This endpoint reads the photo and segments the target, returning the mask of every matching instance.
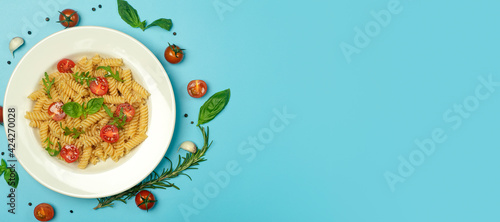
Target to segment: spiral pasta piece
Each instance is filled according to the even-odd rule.
[[[32,93],[28,96],[28,98],[34,101],[35,101],[39,98],[45,95],[46,93],[44,89],[42,89],[44,88],[40,89]]]
[[[117,66],[123,66],[123,60],[120,58],[105,58],[107,59],[102,59],[100,63],[99,62],[99,66],[112,66],[110,67]]]
[[[143,133],[141,134],[140,134],[131,138],[131,139],[124,144],[125,152],[128,153],[134,148],[144,141],[148,136],[144,133]]]
[[[102,147],[104,152],[109,156],[113,156],[114,154],[114,148],[112,144],[106,142],[102,142],[101,144],[101,148]]]
[[[107,159],[107,155],[102,148],[102,147],[99,146],[97,147],[93,150],[93,155],[97,156],[99,159],[105,161]]]
[[[86,146],[83,147],[83,152],[81,153],[78,165],[79,168],[82,169],[86,168],[89,162],[91,155],[92,151],[92,147]]]
[[[87,118],[86,119],[82,121],[81,126],[85,129],[91,128],[90,127],[90,126],[96,123],[107,115],[104,109],[101,109],[100,111],[94,114],[87,116]]]
[[[101,56],[98,54],[96,54],[96,56],[95,54],[93,58],[92,56],[92,65],[97,66],[102,60]]]
[[[139,123],[139,116],[134,116],[130,122],[125,126],[125,135],[126,139],[133,137],[136,134]]]
[[[134,92],[138,94],[141,98],[147,99],[150,95],[150,93],[143,87],[138,83],[135,81],[133,81],[132,84],[132,88]]]
[[[119,104],[124,103],[125,101],[123,97],[117,96],[104,95],[103,97],[104,99],[104,103]]]
[[[149,119],[148,108],[146,104],[142,104],[140,107],[140,117],[139,122],[138,133],[146,133],[147,131],[148,121]]]
[[[41,123],[40,130],[40,139],[42,144],[47,143],[45,142],[49,136],[49,125],[47,121],[45,121]]]
[[[48,120],[52,118],[47,114],[49,113],[37,111],[32,111],[34,112],[27,112],[25,116],[26,119],[33,120]]]
[[[32,120],[31,122],[30,120],[29,126],[33,128],[39,128],[47,121],[37,120]]]

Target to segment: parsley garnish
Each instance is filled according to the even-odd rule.
[[[47,94],[49,98],[49,99],[53,99],[52,98],[50,94],[50,90],[53,84],[54,84],[55,78],[51,79],[53,80],[51,82],[47,73],[46,71],[45,73],[45,78],[42,78],[43,86],[44,84],[44,89]]]

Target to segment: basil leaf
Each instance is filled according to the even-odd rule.
[[[48,153],[49,155],[53,157],[58,155],[60,153],[61,147],[60,143],[58,141],[57,143],[59,147],[59,150],[52,149],[51,150],[50,145],[45,149]]]
[[[216,93],[209,98],[200,108],[199,117],[197,126],[210,122],[213,119],[223,110],[228,103],[230,98],[230,89],[227,89]]]
[[[117,0],[118,8],[118,12],[121,17],[126,23],[135,28],[140,27],[141,27],[141,30],[145,25],[145,21],[141,23],[139,16],[137,12],[127,1],[123,0]]]
[[[148,28],[154,26],[158,26],[168,31],[170,31],[172,27],[172,20],[170,19],[161,18],[156,20],[152,23],[150,24],[145,28]]]
[[[4,178],[8,185],[10,185],[12,187],[17,188],[19,182],[19,178],[17,172],[15,171],[13,171],[9,168],[7,168],[4,175]],[[11,174],[14,174],[14,178],[11,178]]]
[[[68,115],[74,118],[76,118],[80,117],[83,113],[83,107],[79,104],[75,102],[68,102],[62,106],[63,111]]]
[[[104,98],[96,98],[89,100],[89,102],[87,104],[87,108],[86,106],[85,112],[90,115],[95,113],[99,111],[101,108],[104,102]]]
[[[1,176],[3,172],[7,169],[7,166],[5,160],[2,159],[1,161],[0,170],[0,176]]]

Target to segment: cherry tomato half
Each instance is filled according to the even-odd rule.
[[[74,145],[66,145],[61,149],[60,154],[60,155],[67,163],[71,163],[77,160],[79,156],[79,149]]]
[[[143,210],[148,210],[152,208],[155,204],[156,201],[154,195],[150,192],[146,190],[143,190],[138,193],[137,194],[135,198],[135,202],[138,207]]]
[[[135,115],[135,111],[134,107],[127,103],[123,103],[119,105],[118,105],[116,110],[114,114],[114,116],[115,116],[119,117],[120,113],[120,110],[123,110],[123,113],[127,116],[126,118],[126,122],[130,122],[134,116]]]
[[[0,106],[0,124],[3,125],[3,108],[4,107]]]
[[[34,215],[37,220],[42,221],[47,221],[51,220],[54,216],[54,211],[53,207],[49,204],[45,203],[41,203],[34,208]]]
[[[49,116],[51,116],[53,120],[58,121],[62,120],[63,119],[66,117],[66,113],[63,111],[62,106],[65,105],[61,102],[54,102],[49,106],[48,111]]]
[[[190,96],[195,98],[199,98],[204,96],[206,94],[207,90],[207,84],[202,80],[193,80],[188,83],[187,90]]]
[[[72,60],[68,59],[65,58],[65,59],[60,60],[57,65],[57,68],[60,73],[73,73],[72,68],[75,67],[75,63]]]
[[[58,22],[62,24],[63,26],[67,28],[69,27],[73,27],[77,25],[79,21],[79,16],[77,12],[75,10],[71,9],[66,9],[61,12],[58,13],[60,13]]]
[[[100,136],[103,141],[110,143],[114,143],[118,141],[119,137],[118,128],[114,125],[105,125],[101,130],[100,132]]]
[[[184,56],[183,50],[186,50],[179,48],[176,44],[170,45],[170,42],[169,45],[166,49],[164,53],[164,56],[165,58],[169,63],[176,64],[182,61],[182,60]]]
[[[107,80],[103,77],[96,77],[96,80],[90,82],[90,88],[91,92],[97,95],[101,96],[107,93],[109,88],[109,85]]]

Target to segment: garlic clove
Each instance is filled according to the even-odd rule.
[[[20,37],[15,37],[10,41],[9,46],[10,52],[12,53],[13,57],[15,57],[14,55],[14,51],[15,51],[24,44],[24,39]]]
[[[181,144],[179,147],[178,152],[181,148],[189,152],[194,153],[197,151],[197,147],[196,146],[193,142],[189,141],[186,141],[182,143]]]

